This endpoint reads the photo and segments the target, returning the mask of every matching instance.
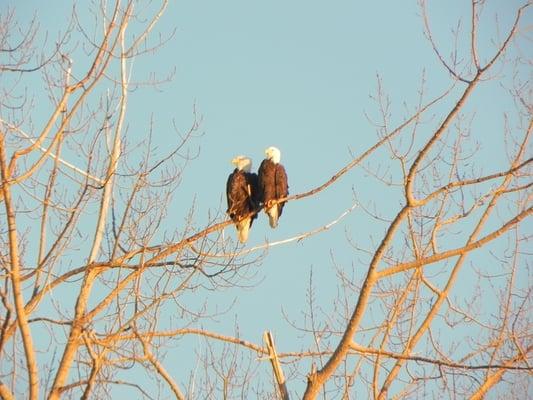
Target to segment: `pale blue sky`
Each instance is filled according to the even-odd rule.
[[[205,136],[194,140],[192,148],[200,147],[200,155],[189,167],[179,188],[165,227],[166,232],[179,231],[194,197],[198,225],[205,223],[208,212],[225,206],[225,181],[232,168],[230,161],[238,153],[253,157],[256,168],[263,157],[265,148],[272,145],[279,147],[289,176],[290,192],[294,194],[308,190],[324,182],[351,159],[350,150],[357,155],[376,141],[375,129],[364,116],[378,117],[377,105],[370,97],[376,90],[376,73],[381,75],[385,89],[391,97],[391,127],[401,123],[406,115],[404,101],[411,111],[416,104],[421,74],[426,71],[427,99],[439,93],[451,83],[450,76],[439,63],[423,33],[423,25],[417,1],[210,1],[197,1],[172,2],[155,30],[164,36],[176,28],[175,36],[157,53],[140,58],[134,62],[134,76],[142,81],[155,71],[162,76],[176,67],[174,81],[160,85],[157,89],[141,88],[132,93],[129,100],[127,141],[134,145],[147,131],[149,119],[153,115],[155,122],[155,137],[162,155],[173,142],[172,119],[183,132],[191,125],[193,105],[203,118],[201,129]],[[334,228],[302,242],[272,249],[260,266],[255,284],[251,289],[236,288],[221,293],[201,292],[212,305],[216,300],[222,309],[235,300],[235,306],[224,316],[206,326],[218,332],[231,335],[237,319],[242,338],[259,343],[264,329],[273,330],[279,351],[296,351],[310,344],[283,319],[282,308],[291,320],[301,322],[311,267],[318,301],[326,312],[332,312],[338,282],[331,258],[348,270],[354,265],[360,278],[369,260],[358,258],[346,240],[346,234],[363,247],[372,248],[381,237],[386,226],[371,219],[357,208]],[[264,217],[253,225],[248,246],[286,238],[329,222],[353,204],[352,189],[364,204],[377,206],[385,217],[393,217],[403,202],[400,189],[379,185],[359,167],[317,196],[287,204],[278,230],[270,230]],[[514,105],[504,89],[496,84],[488,84],[475,95],[466,110],[477,110],[473,128],[482,145],[480,153],[486,164],[476,166],[484,172],[496,172],[505,161],[501,153],[502,110],[514,113]],[[429,13],[435,37],[445,55],[449,55],[452,44],[450,29],[456,26],[458,14],[464,15],[463,32],[468,29],[468,1],[431,1]],[[62,21],[69,12],[68,2],[2,1],[14,5],[19,20],[26,20],[35,12],[42,28],[55,37]],[[498,13],[502,31],[506,33],[519,1],[489,0],[479,41],[495,35],[494,12]],[[392,164],[384,152],[378,152],[367,164],[397,171],[398,165]],[[449,100],[434,110],[435,120],[426,126],[433,127],[460,92],[456,90]],[[172,369],[180,383],[187,380],[190,367]],[[479,46],[482,59],[493,53],[494,46]],[[522,51],[522,57],[531,57],[531,49],[513,47],[511,51]],[[36,107],[34,116],[36,123],[47,116]],[[289,384],[291,390],[301,390],[303,379]],[[84,2],[77,2],[78,13],[83,14]],[[176,350],[179,355],[192,353],[182,347]],[[84,60],[75,60],[75,66],[84,67]],[[226,229],[226,235],[234,235],[233,229]],[[459,48],[468,52],[463,41]]]

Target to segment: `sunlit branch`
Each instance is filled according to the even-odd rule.
[[[59,162],[73,171],[85,177],[98,184],[102,184],[106,181],[94,176],[83,170],[77,167],[73,164],[61,158],[56,156],[53,152],[47,152],[49,150],[37,144],[37,148],[44,154],[55,160],[57,159]],[[30,137],[27,133],[4,120],[0,117],[0,122],[6,125],[11,129],[15,130],[29,140],[33,145],[37,142]]]
[[[20,271],[21,263],[19,251],[19,241],[17,231],[16,213],[12,199],[12,187],[7,182],[10,178],[6,154],[4,135],[0,131],[0,175],[3,181],[2,190],[4,201],[5,212],[7,221],[10,269],[9,271],[13,294],[18,327],[21,333],[23,344],[29,384],[29,398],[33,400],[37,399],[39,395],[39,378],[35,351],[31,331],[28,322],[28,317],[24,306],[24,302]]]
[[[382,356],[393,359],[423,363],[427,363],[436,365],[440,367],[447,367],[455,369],[474,370],[483,370],[498,369],[524,371],[533,371],[533,368],[526,366],[520,366],[508,364],[486,364],[472,365],[452,362],[444,360],[433,359],[426,357],[411,355],[406,357],[405,355],[383,350],[370,348],[353,343],[350,346],[353,351],[359,354],[366,355]]]
[[[140,335],[135,331],[136,335],[138,339],[141,343],[143,348],[144,354],[146,358],[167,383],[178,400],[184,400],[185,398],[181,391],[176,383],[164,367],[158,360],[156,356],[151,352],[150,347],[146,340]]]
[[[423,205],[441,194],[449,191],[454,188],[482,183],[495,179],[503,177],[510,174],[513,174],[519,170],[533,162],[533,157],[528,159],[517,166],[510,169],[502,172],[496,173],[482,177],[471,179],[451,182],[428,195],[425,198],[418,200],[418,204]],[[533,126],[533,121],[530,125],[530,131]],[[531,184],[527,184],[527,186],[520,188],[523,189]]]
[[[436,262],[450,258],[459,255],[463,255],[475,249],[479,248],[500,236],[504,233],[512,228],[527,217],[533,214],[533,207],[530,207],[512,219],[508,221],[498,229],[480,239],[462,247],[443,252],[411,262],[404,263],[388,268],[377,273],[377,279],[381,279],[388,276],[415,268],[432,264]]]
[[[330,229],[339,222],[356,208],[358,204],[354,204],[335,219],[324,225],[315,229],[281,240],[266,243],[249,248],[244,249],[237,252],[229,253],[206,253],[202,252],[191,245],[191,249],[196,253],[203,257],[214,258],[234,258],[244,256],[259,250],[267,250],[272,247],[285,244],[296,241],[300,241],[309,237]]]

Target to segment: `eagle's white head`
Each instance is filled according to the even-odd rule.
[[[241,170],[245,172],[251,172],[252,166],[252,160],[248,157],[241,155],[234,157],[231,162],[238,170]]]
[[[272,161],[273,163],[278,164],[280,161],[281,157],[281,153],[279,149],[275,147],[271,146],[272,147],[269,147],[265,150],[266,158]]]

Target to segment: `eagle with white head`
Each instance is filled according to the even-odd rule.
[[[244,244],[247,241],[250,229],[255,218],[257,218],[257,214],[250,215],[251,212],[256,210],[258,206],[258,178],[257,174],[251,172],[252,162],[250,158],[240,155],[232,159],[231,163],[236,167],[233,172],[229,175],[226,186],[227,203],[228,205],[227,213],[234,223],[237,230],[239,241]]]
[[[288,181],[285,169],[280,163],[281,153],[279,149],[275,147],[270,147],[265,150],[266,157],[262,162],[259,169],[258,174],[259,187],[258,188],[260,201],[264,204],[265,211],[269,217],[269,223],[272,228],[276,228],[284,206],[285,202],[275,203],[280,199],[288,196]]]

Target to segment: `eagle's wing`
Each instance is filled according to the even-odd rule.
[[[233,204],[233,199],[231,193],[234,177],[236,173],[235,171],[229,175],[227,180],[226,187],[227,207],[228,205],[227,212],[230,216],[231,218],[231,211]]]
[[[259,183],[258,174],[254,173],[248,173],[247,175],[248,181],[250,198],[253,204],[254,208],[258,206],[260,200],[259,187]]]
[[[258,170],[258,189],[257,194],[258,202],[265,202],[265,197],[266,175],[266,166],[267,160],[263,160]]]
[[[277,164],[275,174],[276,196],[277,199],[282,198],[287,196],[289,192],[288,189],[288,180],[287,175],[285,169],[282,164]],[[283,207],[285,202],[281,202],[283,203],[279,203],[279,216],[281,216]]]

